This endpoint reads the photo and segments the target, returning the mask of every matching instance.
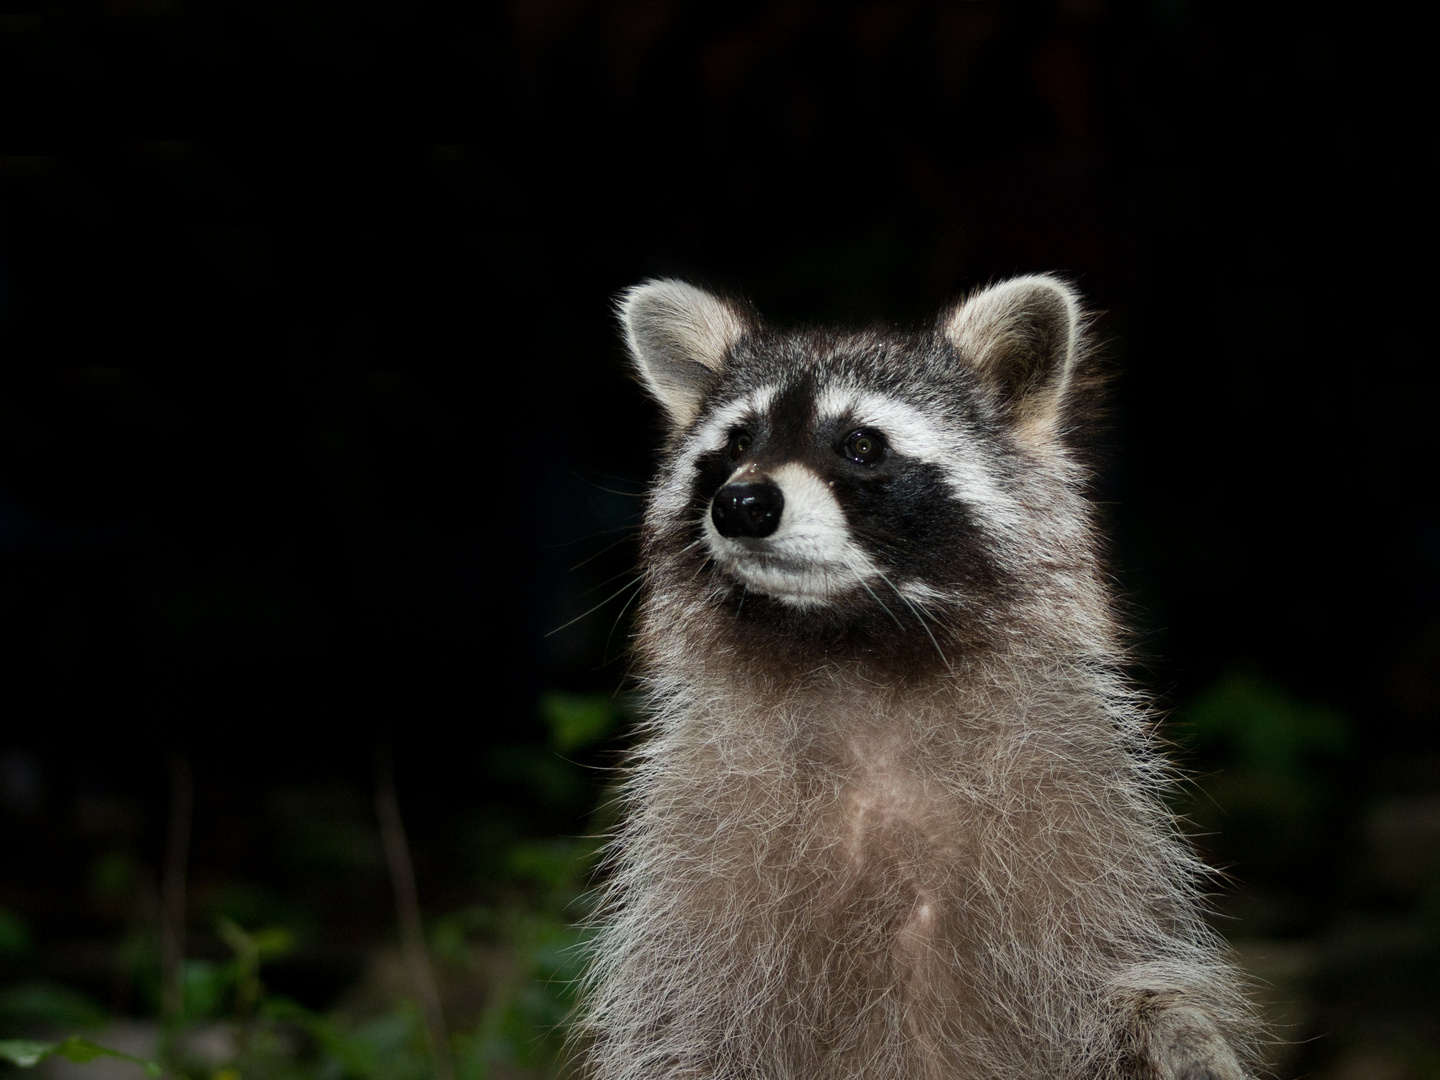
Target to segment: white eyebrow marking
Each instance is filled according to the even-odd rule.
[[[854,391],[841,387],[827,387],[817,397],[816,405],[819,418],[822,422],[848,416],[860,427],[875,427],[880,429],[897,453],[942,465],[953,452],[953,445],[940,430],[916,409],[903,402],[871,392]]]
[[[702,453],[721,448],[727,443],[731,431],[745,416],[764,412],[772,403],[777,391],[774,386],[764,386],[739,399],[724,406],[696,430],[690,442],[693,454],[688,451],[682,459],[682,463]]]
[[[773,385],[766,385],[721,407],[686,439],[673,469],[668,472],[668,483],[656,495],[656,504],[670,514],[681,513],[689,501],[691,483],[697,459],[704,454],[725,447],[731,431],[746,416],[763,412],[771,405],[777,392]]]
[[[955,425],[938,422],[908,403],[876,392],[841,385],[826,387],[817,395],[816,408],[821,421],[849,417],[857,427],[874,427],[880,430],[896,453],[940,466],[955,496],[985,515],[991,524],[1008,531],[1022,528],[1025,520],[1015,499],[1005,492],[991,471],[984,466],[984,455],[966,447],[967,433]]]

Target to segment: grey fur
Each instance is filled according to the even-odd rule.
[[[701,290],[679,281],[661,280],[630,290],[622,301],[625,314],[623,322],[627,346],[636,361],[638,373],[676,427],[686,426],[694,417],[715,374],[724,366],[726,355],[741,332],[743,326],[730,307]]]
[[[649,719],[625,785],[626,820],[612,844],[577,1039],[586,1074],[604,1080],[641,1078],[1071,1080],[1242,1080],[1254,1066],[1259,1034],[1238,975],[1201,917],[1197,888],[1206,877],[1160,799],[1170,774],[1155,747],[1145,701],[1124,681],[1124,652],[1082,491],[1085,473],[1067,444],[1084,392],[1083,314],[1073,290],[1053,277],[1029,277],[993,287],[944,314],[930,334],[771,332],[743,308],[674,281],[640,285],[622,298],[621,318],[636,367],[671,419],[670,443],[647,510],[644,538],[646,593],[636,640]],[[804,609],[756,593],[748,561],[770,541],[727,540],[705,529],[707,493],[693,494],[702,467],[721,458],[730,423],[761,424],[795,386],[817,401],[855,401],[910,428],[906,453],[929,455],[913,469],[961,502],[974,556],[936,569],[846,509],[853,526],[820,539],[874,572],[803,581]],[[823,445],[812,462],[820,492],[845,490],[846,462],[829,474]],[[745,476],[785,475],[786,463],[762,455],[738,465]]]

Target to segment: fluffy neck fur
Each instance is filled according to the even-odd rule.
[[[775,1077],[1122,1077],[1139,1050],[1114,1011],[1137,1006],[1126,986],[1142,997],[1174,983],[1219,1015],[1243,1014],[1211,935],[1196,916],[1193,889],[1199,872],[1157,798],[1161,776],[1141,715],[1107,662],[1011,649],[958,658],[956,670],[917,686],[887,685],[839,668],[821,667],[799,682],[735,678],[733,669],[660,667],[647,681],[654,717],[628,783],[631,815],[612,855],[609,923],[600,944],[592,1022],[607,1032],[591,1049],[598,1076],[732,1076],[722,1063],[774,1062]],[[676,653],[675,626],[651,616],[642,632],[643,648]]]

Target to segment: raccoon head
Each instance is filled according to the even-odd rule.
[[[646,519],[650,562],[670,565],[677,588],[692,588],[739,619],[780,629],[788,636],[860,639],[876,634],[953,632],[965,624],[990,623],[1035,554],[1053,549],[1057,524],[1074,517],[1062,437],[1083,320],[1075,294],[1058,279],[1036,275],[1005,282],[954,306],[927,334],[772,332],[745,307],[676,281],[652,281],[629,290],[619,304],[626,341],[641,380],[662,407],[670,424],[670,449]]]

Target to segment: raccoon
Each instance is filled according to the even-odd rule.
[[[1242,1080],[1257,1067],[1258,1030],[1239,975],[1201,916],[1198,888],[1206,875],[1161,801],[1169,778],[1144,701],[1126,681],[1123,638],[1100,561],[1077,441],[1089,392],[1085,317],[1075,291],[1054,276],[1024,276],[978,292],[919,333],[772,330],[747,307],[674,280],[649,281],[623,294],[619,313],[634,368],[667,417],[669,438],[643,521],[644,592],[635,641],[648,718],[624,787],[625,819],[612,843],[579,1029],[586,1074],[604,1080],[796,1080],[962,1078],[966,1080]]]

